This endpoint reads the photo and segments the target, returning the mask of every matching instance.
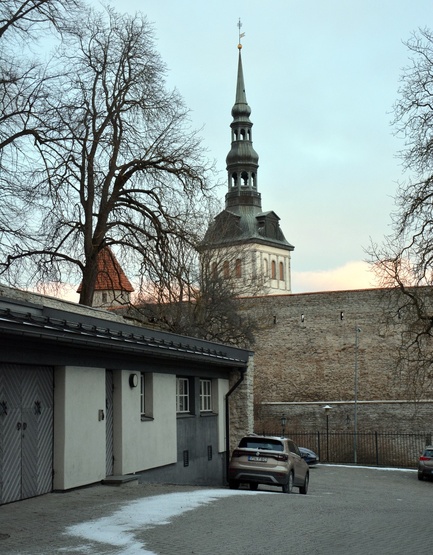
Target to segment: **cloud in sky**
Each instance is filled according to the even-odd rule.
[[[327,270],[320,271],[292,272],[292,292],[295,293],[332,291],[373,288],[377,286],[374,275],[368,263],[361,261],[350,261],[342,266]]]

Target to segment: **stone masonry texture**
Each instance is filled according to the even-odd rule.
[[[381,289],[299,294],[242,299],[242,309],[256,317],[259,328],[254,347],[254,385],[255,431],[260,433],[262,429],[279,429],[281,415],[287,413],[289,425],[298,430],[313,430],[323,426],[324,418],[323,405],[328,404],[333,406],[329,416],[340,431],[345,431],[352,426],[355,394],[355,373],[357,377],[357,397],[360,429],[371,430],[382,429],[408,431],[433,428],[433,391],[423,390],[423,402],[415,403],[406,381],[397,371],[396,353],[401,341],[401,333],[407,324],[406,316],[398,313],[388,291]]]

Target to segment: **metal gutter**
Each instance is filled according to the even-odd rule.
[[[230,455],[230,430],[229,407],[229,398],[233,392],[237,389],[242,382],[243,382],[245,373],[248,370],[245,368],[239,368],[240,376],[238,380],[227,393],[225,397],[225,410],[226,444],[226,481],[228,478],[228,470]]]
[[[133,328],[129,326],[123,326],[123,330],[114,329],[110,326],[88,325],[55,318],[39,317],[29,314],[15,313],[8,310],[0,310],[0,328],[3,336],[25,337],[33,340],[66,345],[74,344],[89,348],[101,348],[118,352],[145,353],[157,357],[196,360],[206,360],[207,363],[234,367],[247,366],[247,358],[239,358],[235,355],[242,354],[242,351],[221,345],[203,344],[204,342],[181,336],[177,338],[172,336],[164,338],[148,335],[150,330]]]

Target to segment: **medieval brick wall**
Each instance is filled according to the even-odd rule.
[[[257,298],[244,300],[243,310],[255,313],[260,328],[256,336],[254,389],[255,405],[255,427],[256,433],[278,423],[283,411],[300,428],[319,429],[324,423],[323,405],[328,404],[336,407],[332,413],[335,426],[343,432],[352,426],[355,391],[355,370],[357,375],[357,398],[359,409],[359,426],[368,429],[382,429],[393,426],[402,429],[419,429],[425,419],[431,423],[424,428],[433,428],[433,402],[423,406],[422,412],[412,403],[389,403],[389,401],[407,401],[413,399],[406,383],[396,372],[396,352],[401,339],[401,331],[407,323],[390,305],[389,292],[379,289],[300,294]],[[426,398],[433,399],[433,391],[425,391]]]

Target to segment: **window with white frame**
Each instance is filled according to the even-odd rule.
[[[212,381],[207,379],[200,379],[200,412],[208,412],[212,411]]]
[[[178,376],[176,383],[176,409],[177,413],[190,413],[190,386],[188,378],[179,378]]]
[[[146,391],[145,384],[145,374],[141,372],[140,381],[140,408],[141,416],[145,416],[146,414],[146,410],[145,395]]]
[[[140,408],[141,418],[144,420],[149,418],[153,418],[153,373],[148,373],[142,372],[140,375]]]

